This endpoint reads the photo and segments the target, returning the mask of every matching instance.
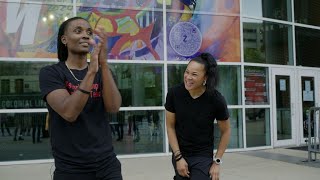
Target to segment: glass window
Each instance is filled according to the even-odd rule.
[[[122,96],[122,106],[163,106],[163,65],[155,64],[110,64],[110,66],[115,75],[118,85],[119,90]],[[40,69],[46,65],[51,63],[17,62],[2,62],[0,65],[1,94],[0,99],[0,108],[12,109],[27,108],[44,108],[46,107],[40,93],[38,77]]]
[[[319,48],[318,48],[320,44],[320,30],[312,29],[301,27],[296,27],[295,29],[296,49],[296,53],[297,65],[303,66],[316,67],[320,67],[320,61],[318,61],[319,57]]]
[[[319,10],[320,8],[320,4],[318,0],[294,0],[294,8],[295,22],[311,25],[320,26],[320,23],[319,18],[320,14]]]
[[[256,20],[245,18],[243,24],[243,31],[244,53],[244,62],[261,63],[274,64],[289,65],[293,65],[293,58],[292,35],[292,27],[287,25],[258,20]]]
[[[243,14],[250,16],[262,17],[275,19],[291,21],[291,13],[291,0],[242,0]]]
[[[217,88],[224,96],[226,100],[228,105],[237,105],[241,104],[241,84],[240,67],[238,66],[231,66],[219,65],[219,83]],[[183,75],[187,65],[168,65],[168,86],[169,88],[177,84],[182,83],[183,83]]]
[[[291,98],[292,94],[291,89],[292,83],[290,77],[291,76],[283,75],[275,75],[275,79],[276,91],[275,89],[276,97],[276,114],[277,140],[281,140],[292,139],[292,123],[293,119],[291,118],[293,113],[291,108],[292,104]]]
[[[160,153],[165,152],[165,141],[164,112],[155,110],[147,110],[145,111],[121,111],[117,114],[109,115],[114,147],[117,154],[126,154],[149,153]]]
[[[5,161],[43,159],[50,159],[52,158],[48,128],[48,121],[46,118],[47,113],[1,113],[0,116],[1,129],[0,144],[0,162]],[[165,145],[164,112],[157,110],[148,110],[144,111],[121,111],[116,114],[108,114],[107,118],[109,119],[114,147],[117,154],[157,153],[161,153],[165,152]]]
[[[245,87],[245,103],[248,105],[260,105],[269,104],[269,96],[268,87],[269,89],[268,82],[268,75],[267,70],[269,69],[262,67],[253,67],[247,66],[244,71],[244,75],[245,79],[244,81]]]
[[[219,83],[217,88],[224,96],[226,100],[228,105],[238,105],[242,104],[241,93],[241,86],[242,88],[241,77],[240,66],[227,66],[223,65],[222,67],[220,64],[219,69]]]
[[[122,96],[122,106],[163,106],[164,102],[163,101],[163,91],[164,93],[163,84],[163,65],[155,64],[124,64],[109,64],[112,70],[116,77],[117,85],[118,83],[118,88]]]
[[[73,9],[72,4],[68,5],[62,5],[35,3],[23,3],[19,1],[14,3],[0,2],[0,12],[5,12],[0,17],[1,24],[0,29],[0,57],[10,57],[33,58],[51,58],[56,57],[57,50],[56,45],[57,33],[59,26],[64,20],[73,16]]]
[[[46,113],[0,113],[1,131],[2,135],[0,138],[0,162],[5,161],[24,160],[47,159],[52,158],[49,138],[48,123],[46,120]]]
[[[228,149],[242,148],[244,147],[243,142],[243,127],[242,114],[242,110],[240,109],[229,109],[231,130],[231,135],[228,147]],[[216,150],[217,148],[219,143],[220,137],[220,131],[216,122],[214,125],[214,146]]]
[[[153,8],[145,9],[144,6],[133,9],[114,8],[118,6],[110,6],[110,4],[127,4],[128,1],[98,1],[102,3],[96,4],[92,7],[93,3],[90,1],[91,6],[81,5],[77,7],[77,15],[88,20],[92,27],[102,26],[108,33],[108,59],[142,60],[164,60],[163,27],[163,12]],[[153,3],[149,6],[156,7],[159,5],[154,1],[142,1],[148,3],[146,4]],[[101,7],[97,6],[104,3],[108,4]],[[138,1],[130,1],[130,3],[134,2],[138,3]]]
[[[39,72],[41,68],[52,63],[44,62],[12,62],[6,61],[0,63],[0,77],[1,81],[0,104],[0,109],[9,109],[32,108],[46,108],[45,103],[42,99],[40,92],[39,85]]]
[[[183,78],[185,70],[186,70],[187,64],[171,65],[172,64],[168,65],[168,76],[167,74],[168,80],[168,87],[170,88],[178,84],[183,83]]]
[[[250,109],[246,109],[246,135],[247,147],[269,146],[271,145],[271,141],[270,122],[270,110],[268,109],[256,108],[252,108]]]
[[[10,92],[10,80],[8,79],[1,79],[1,90],[0,94],[3,95],[11,93]]]
[[[302,100],[302,104],[301,102],[299,109],[300,107],[303,114],[299,116],[302,117],[303,132],[303,136],[304,138],[308,138],[308,125],[309,127],[308,120],[309,116],[310,108],[314,107],[318,107],[316,105],[316,99],[314,98],[318,92],[314,90],[316,90],[315,84],[317,84],[315,81],[315,77],[311,76],[301,76],[301,82],[300,86],[301,88],[300,95],[299,95]],[[313,137],[315,135],[313,134],[317,132],[317,126],[319,126],[315,124],[311,124],[311,136]],[[313,113],[317,113],[313,116],[311,116],[310,122],[313,123],[315,117],[317,122],[318,120],[318,114],[319,113],[314,110],[313,109]],[[316,128],[312,127],[312,126],[316,126]]]

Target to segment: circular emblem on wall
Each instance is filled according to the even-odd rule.
[[[172,27],[172,28],[169,35],[169,40],[170,44],[174,51],[180,55],[185,56],[191,56],[198,52],[200,48],[202,41],[202,36],[200,31],[197,26],[189,22],[180,22],[176,24]]]

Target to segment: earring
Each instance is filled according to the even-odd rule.
[[[202,85],[205,86],[206,85],[206,81],[205,79]]]
[[[65,45],[65,47],[67,47],[67,43],[63,45]]]

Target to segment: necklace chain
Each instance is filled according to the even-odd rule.
[[[67,64],[67,62],[65,62],[65,64],[71,74],[75,80],[79,81],[80,82],[83,80],[80,80],[76,77]]]

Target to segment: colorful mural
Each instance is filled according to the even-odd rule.
[[[0,2],[0,19],[1,23],[0,28],[0,57],[37,58],[56,58],[56,45],[53,46],[52,42],[57,40],[55,40],[59,25],[67,18],[72,17],[72,4],[68,5],[52,5],[37,3],[38,4],[26,3],[12,3],[8,2]]]
[[[231,62],[240,62],[240,23],[239,14],[240,10],[239,5],[239,0],[179,0],[167,1],[167,31],[168,43],[167,47],[168,53],[168,60],[187,60],[198,55],[199,53],[206,52],[211,52],[218,61]]]
[[[112,1],[96,2],[94,6],[84,6],[85,4],[80,6],[77,11],[77,15],[88,19],[92,27],[103,26],[108,33],[108,39],[109,59],[143,60],[159,60],[163,59],[163,28],[163,20],[162,22],[163,15],[162,11],[158,11],[154,8],[159,8],[163,7],[154,0],[140,0],[134,1],[130,0],[120,1],[114,0]]]
[[[6,1],[0,1],[0,57],[37,58],[56,58],[56,41],[59,25],[66,19],[72,17],[74,12],[76,12],[78,16],[85,17],[94,28],[99,25],[103,26],[108,33],[108,58],[113,59],[136,60],[164,60],[164,49],[163,8],[163,2],[166,2],[167,12],[167,60],[187,60],[202,52],[211,52],[218,61],[240,62],[240,36],[239,13],[239,0],[205,0],[201,1],[197,0],[133,0],[117,0],[103,1],[97,0],[89,1],[83,0],[77,1],[77,9],[74,11],[72,4],[68,1],[59,0],[59,3],[55,3],[44,1],[36,3],[25,3],[16,0],[17,4]]]

